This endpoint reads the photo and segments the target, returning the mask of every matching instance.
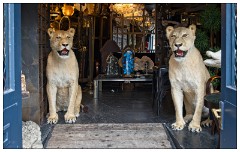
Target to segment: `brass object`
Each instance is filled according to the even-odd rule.
[[[68,23],[69,25],[68,29],[70,29],[71,25],[70,20],[68,16],[63,16],[60,21],[59,24],[59,31],[61,29],[61,25],[62,21],[64,18],[68,19]]]
[[[51,10],[50,11],[50,16],[56,17],[57,16],[60,14],[61,14],[61,13],[58,7],[56,7],[54,11],[53,9]]]
[[[213,107],[212,111],[214,116],[217,120],[218,124],[218,127],[221,128],[222,122],[221,116],[218,114],[221,113],[221,109],[214,109]]]
[[[90,26],[90,20],[86,19],[83,19],[83,27],[85,28],[89,28]]]
[[[61,19],[61,14],[59,14],[55,19],[55,21],[60,21]]]
[[[54,30],[59,30],[59,23],[57,21],[53,21],[55,22],[50,23],[50,27],[56,29]]]
[[[89,15],[95,14],[94,13],[95,4],[91,3],[86,3],[88,4],[84,4],[86,5],[86,9],[84,10],[84,14]]]

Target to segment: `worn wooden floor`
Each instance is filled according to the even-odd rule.
[[[143,149],[146,148],[150,149],[155,148],[172,148],[167,135],[164,128],[161,123],[133,123],[119,124],[106,123],[102,124],[60,124],[56,125],[53,131],[52,136],[48,142],[48,146],[45,148],[73,148],[73,149],[77,148],[84,149],[89,148],[93,149],[119,148],[126,148],[130,149],[139,148]],[[64,136],[64,140],[62,140]]]
[[[171,123],[175,122],[175,117],[173,103],[169,98],[171,95],[169,92],[162,105],[159,116],[157,116],[156,111],[152,106],[152,91],[151,85],[136,84],[134,89],[130,91],[122,90],[120,84],[114,83],[116,84],[103,84],[103,91],[99,93],[99,99],[93,99],[93,95],[88,93],[88,91],[83,92],[83,99],[82,103],[87,106],[89,109],[88,113],[81,113],[77,120],[76,124],[91,124],[95,125],[100,124],[109,124],[142,123],[162,123],[167,128],[167,132],[172,142],[172,148],[215,148],[217,144],[217,135],[210,135],[210,128],[203,128],[203,131],[200,133],[192,133],[188,131],[186,126],[182,131],[175,131],[171,130]],[[42,137],[44,137],[44,146],[45,148],[49,146],[48,143],[55,134],[54,129],[56,127],[60,124],[64,125],[64,112],[59,112],[59,121],[57,125],[43,125],[41,129],[42,131]],[[61,132],[61,128],[59,131]]]

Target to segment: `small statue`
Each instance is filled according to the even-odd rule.
[[[26,81],[24,73],[23,75],[21,70],[21,87],[22,94],[22,98],[26,98],[30,96],[30,94],[28,90],[27,92],[26,85]]]
[[[118,75],[119,74],[118,69],[119,69],[118,64],[118,59],[112,54],[108,55],[108,56],[106,60],[107,64],[106,71],[106,75]]]
[[[26,83],[25,76],[22,72],[21,70],[21,86],[22,90],[21,88],[22,92],[24,91],[28,91],[26,89]]]
[[[206,53],[207,56],[212,58],[213,59],[208,59],[204,60],[205,65],[210,67],[214,67],[221,68],[221,50],[220,50],[216,52],[208,51]]]

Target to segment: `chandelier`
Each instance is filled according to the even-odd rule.
[[[116,13],[124,16],[125,17],[140,16],[142,16],[143,12],[144,6],[143,4],[138,4],[126,3],[128,4],[121,3],[117,3],[115,4],[111,4],[109,8],[111,12],[112,11]]]

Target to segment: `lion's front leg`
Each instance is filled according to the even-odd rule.
[[[191,94],[193,93],[185,92],[184,93],[184,103],[186,112],[186,116],[185,114],[184,119],[185,123],[187,123],[191,121],[193,116],[194,111],[193,106],[192,99],[195,97]]]
[[[49,106],[49,115],[47,121],[50,124],[56,124],[58,121],[58,114],[56,112],[56,101],[57,87],[53,84],[51,84],[47,83],[47,91]]]
[[[80,84],[78,87],[78,91],[76,99],[75,105],[74,109],[75,107],[74,112],[75,116],[78,117],[80,112],[80,107],[82,99],[82,90]]]
[[[172,95],[173,103],[174,101],[175,112],[176,118],[176,122],[172,124],[172,129],[175,130],[182,130],[184,128],[185,124],[185,122],[183,118],[183,91],[182,93],[181,89],[177,89],[176,87],[172,87],[171,91]]]
[[[75,123],[76,119],[76,116],[74,112],[76,99],[78,90],[78,84],[76,83],[72,83],[69,88],[69,103],[67,112],[64,116],[66,124],[67,123]]]
[[[202,130],[201,126],[200,125],[202,112],[204,101],[204,92],[203,90],[205,89],[198,88],[200,89],[195,89],[197,90],[195,98],[196,104],[195,112],[194,113],[193,118],[188,127],[189,130],[193,132],[201,132]]]

